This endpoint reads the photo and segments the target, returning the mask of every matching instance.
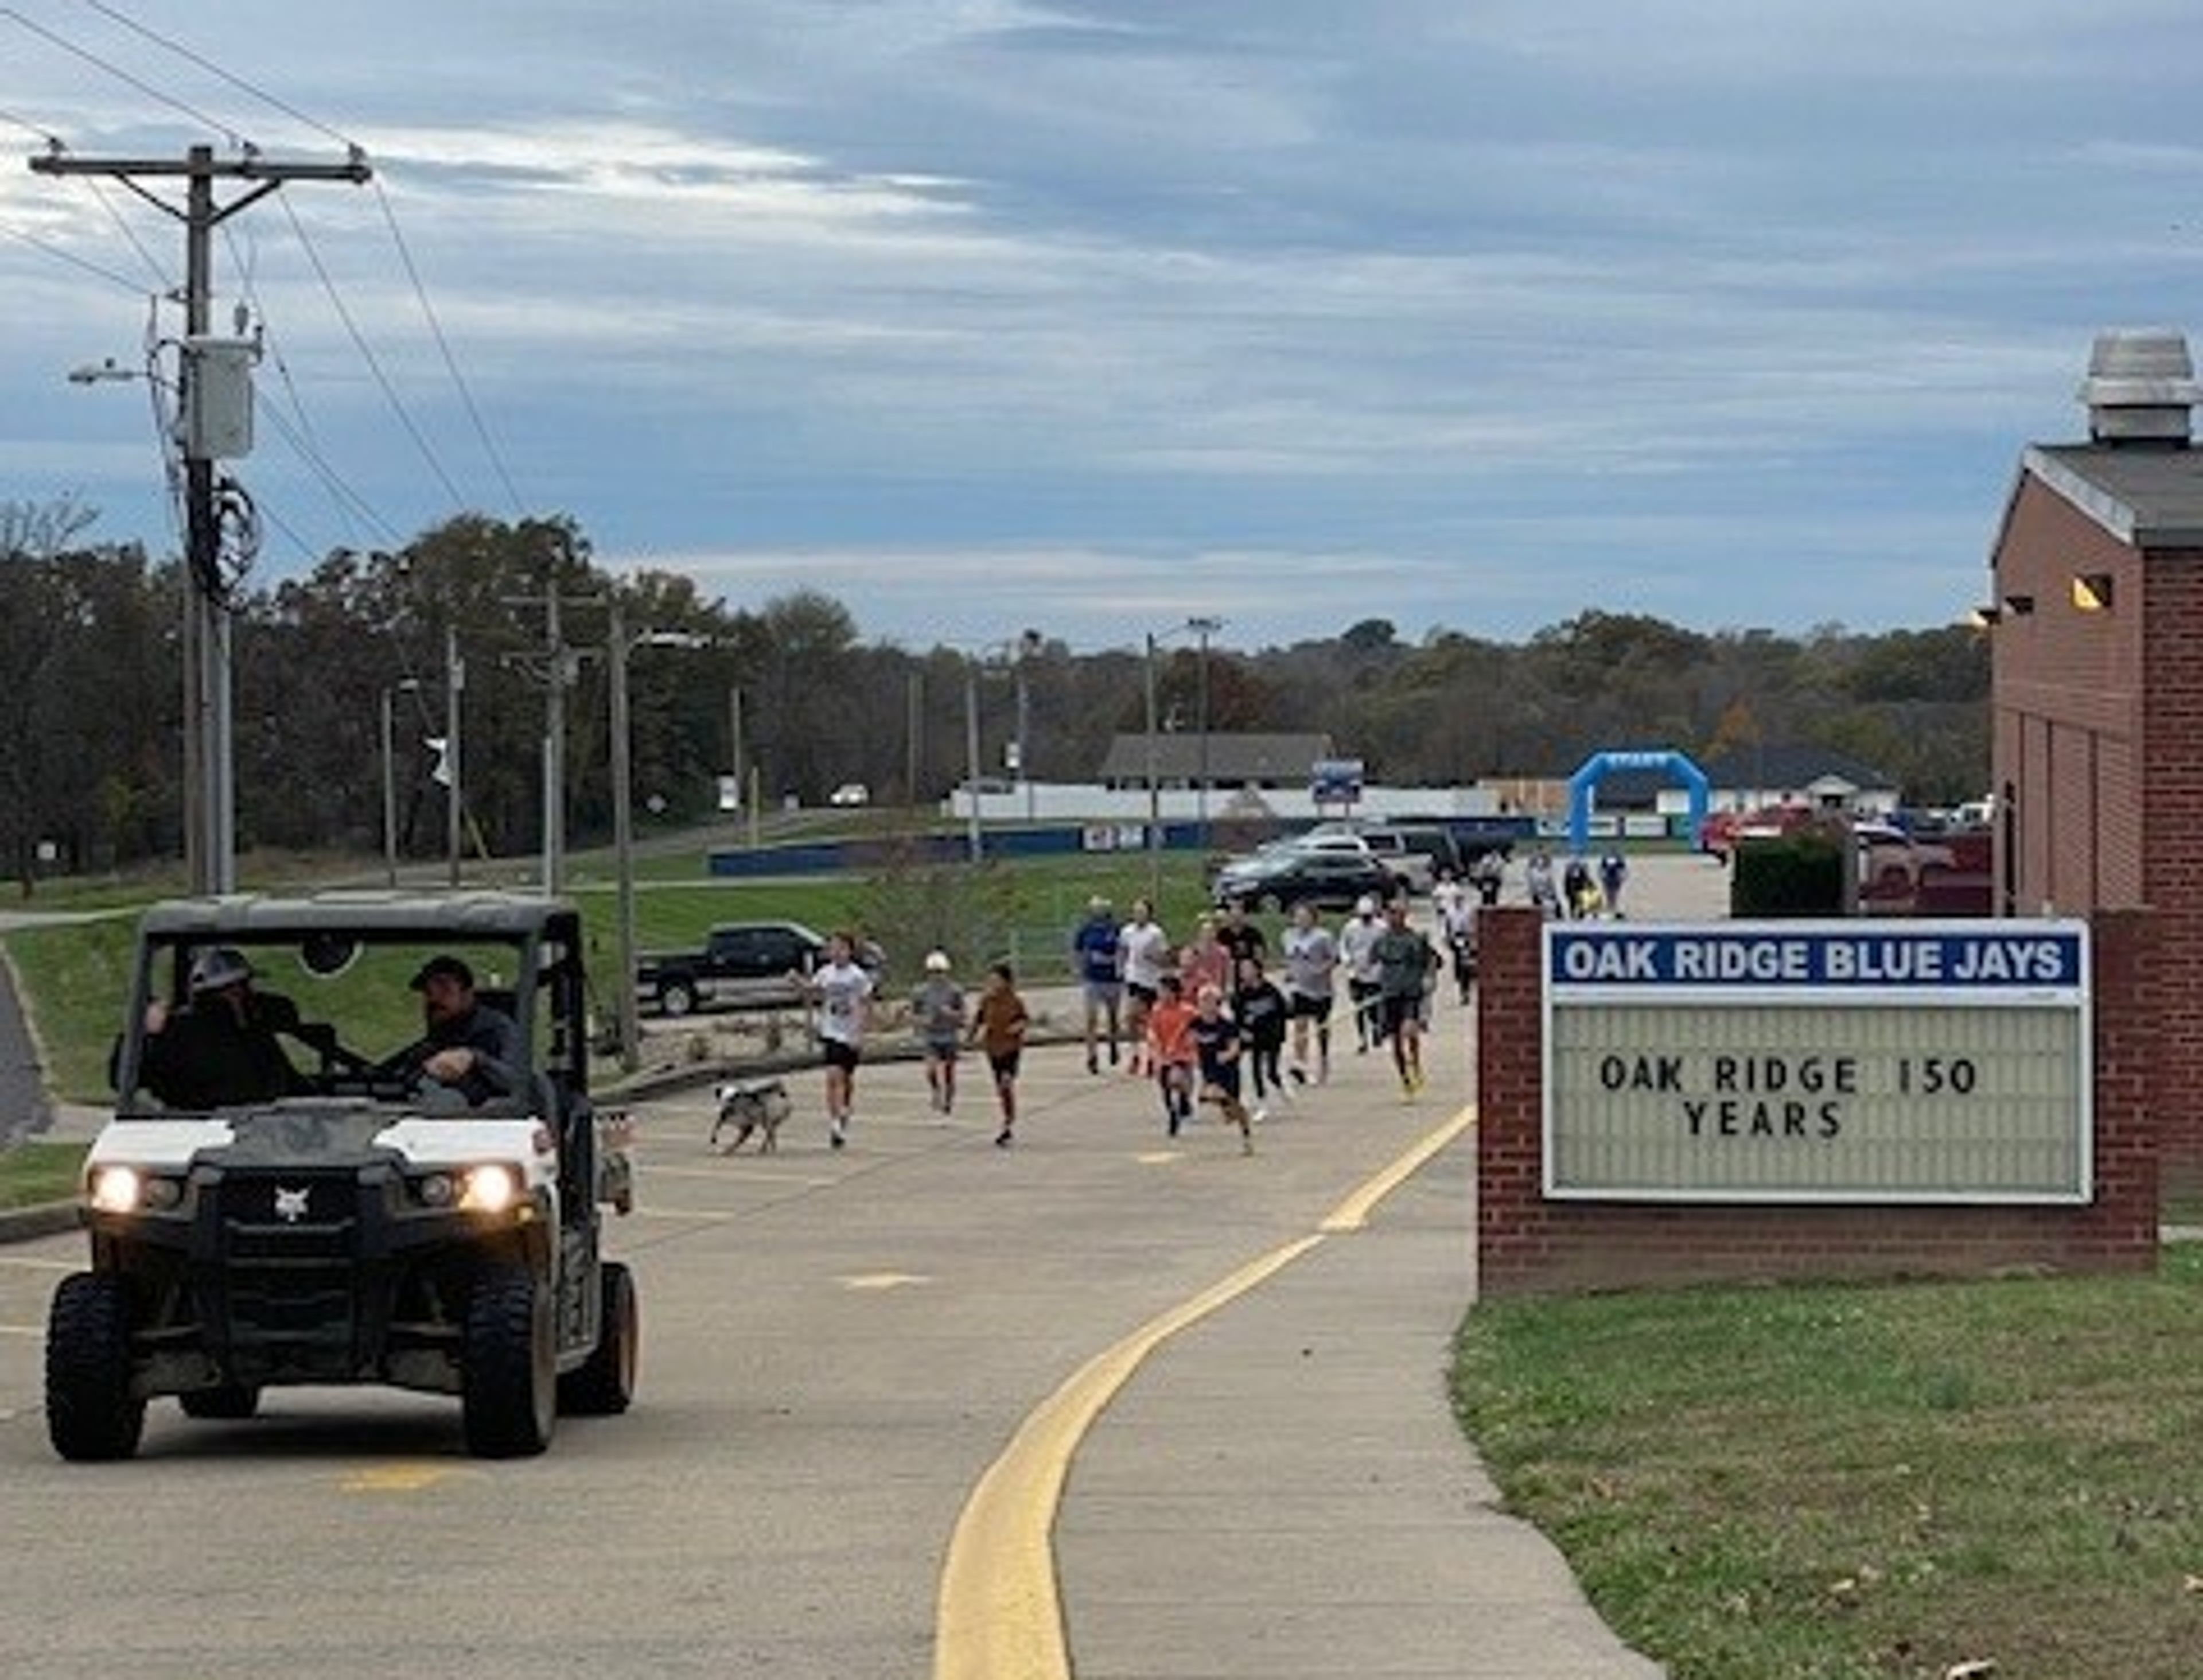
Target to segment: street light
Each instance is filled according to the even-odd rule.
[[[651,630],[628,632],[623,605],[616,599],[610,603],[607,639],[619,976],[617,1005],[621,1066],[630,1074],[639,1066],[640,1024],[636,995],[637,964],[632,829],[631,754],[628,660],[633,648],[646,646],[703,648],[713,645],[712,639],[701,634]]]
[[[1018,776],[1024,787],[1025,819],[1029,824],[1037,819],[1037,792],[1032,778],[1029,744],[1030,710],[1026,666],[1028,660],[1042,650],[1043,639],[1039,630],[1029,628],[1023,632],[1014,645]]]
[[[1186,627],[1196,633],[1199,641],[1197,720],[1198,736],[1198,781],[1196,810],[1200,843],[1204,853],[1210,845],[1208,808],[1210,778],[1209,767],[1209,638],[1224,626],[1221,618],[1202,616],[1188,618]]]
[[[983,848],[980,806],[980,736],[976,656],[968,653],[965,654],[967,815],[967,850],[969,862],[976,867],[983,861]]]
[[[165,432],[173,425],[183,452],[182,497],[186,541],[180,642],[183,695],[183,810],[186,859],[193,893],[228,893],[236,890],[232,620],[214,583],[221,542],[211,457],[185,399],[200,376],[189,362],[177,379],[166,378],[156,362],[135,370],[110,357],[69,369],[67,382],[81,387],[144,379],[153,391],[159,426]],[[194,295],[192,335],[204,334],[204,299]],[[174,404],[174,413],[160,412],[164,395]]]
[[[1044,644],[1038,630],[1027,629],[1019,637],[965,651],[967,816],[967,850],[970,861],[977,865],[983,857],[983,821],[980,805],[982,773],[978,683],[979,662],[1000,658],[1010,671],[1015,686],[1015,765],[1012,767],[1023,788],[1028,820],[1034,816],[1035,792],[1031,780],[1028,755],[1029,707],[1025,661]]]
[[[380,708],[382,810],[382,839],[387,885],[393,890],[398,885],[398,849],[394,753],[393,695],[401,692],[417,694],[422,685],[418,678],[408,677],[381,688]]]
[[[1208,767],[1207,696],[1208,684],[1207,639],[1223,626],[1221,618],[1196,616],[1161,632],[1147,631],[1144,639],[1144,712],[1149,815],[1147,844],[1149,863],[1149,898],[1153,904],[1160,892],[1161,852],[1163,835],[1159,787],[1158,733],[1159,729],[1156,656],[1160,644],[1172,637],[1190,631],[1201,637],[1199,770],[1202,786],[1198,811],[1202,845],[1207,844],[1206,789]]]

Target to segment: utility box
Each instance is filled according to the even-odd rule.
[[[186,340],[182,412],[180,421],[180,441],[188,458],[232,459],[248,456],[252,451],[252,368],[260,352],[256,340],[200,338]]]

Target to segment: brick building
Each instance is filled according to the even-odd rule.
[[[1998,905],[2005,914],[2147,908],[2158,922],[2168,974],[2179,976],[2203,943],[2203,454],[2189,447],[2197,387],[2186,342],[2177,333],[2150,332],[2100,335],[2080,394],[2089,412],[2089,442],[2027,448],[1992,553],[1993,711]],[[2167,1187],[2203,1188],[2203,990],[2175,984],[2154,1006],[2158,1106]]]

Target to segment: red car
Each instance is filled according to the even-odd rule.
[[[1777,837],[1799,828],[1816,813],[1810,806],[1785,805],[1746,811],[1729,810],[1713,813],[1701,822],[1697,838],[1698,849],[1727,862],[1739,838]]]

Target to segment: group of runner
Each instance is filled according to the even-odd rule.
[[[1335,933],[1310,904],[1296,906],[1279,941],[1278,974],[1271,973],[1269,938],[1239,903],[1199,919],[1191,940],[1174,945],[1143,897],[1120,923],[1107,899],[1096,896],[1072,939],[1072,958],[1083,990],[1085,1066],[1094,1074],[1107,1066],[1154,1082],[1168,1136],[1178,1137],[1199,1102],[1214,1103],[1249,1152],[1270,1099],[1292,1100],[1296,1087],[1329,1080],[1333,1013],[1343,989],[1359,1054],[1389,1046],[1405,1100],[1412,1101],[1426,1083],[1420,1046],[1440,959],[1429,940],[1409,924],[1407,902],[1361,899]],[[953,1112],[960,1050],[977,1047],[985,1054],[1001,1117],[995,1145],[1010,1146],[1017,1121],[1016,1085],[1030,1015],[1008,963],[992,964],[977,1002],[967,999],[945,952],[933,951],[911,1000],[913,1026],[923,1050],[934,1109]],[[831,1147],[841,1150],[849,1137],[855,1075],[871,1015],[873,985],[848,935],[836,933],[806,985],[818,1015]]]
[[[1120,1044],[1126,1048],[1131,1072],[1154,1079],[1160,1093],[1167,1134],[1176,1137],[1198,1099],[1214,1103],[1252,1151],[1252,1125],[1267,1117],[1267,1103],[1273,1095],[1290,1101],[1296,1086],[1329,1079],[1332,1016],[1343,982],[1359,1054],[1390,1044],[1405,1099],[1412,1099],[1426,1082],[1420,1048],[1438,959],[1428,940],[1409,925],[1404,899],[1383,906],[1364,897],[1335,934],[1308,903],[1296,907],[1280,941],[1279,972],[1272,975],[1268,937],[1236,902],[1220,917],[1202,914],[1189,943],[1173,947],[1145,899],[1134,901],[1129,920],[1118,924],[1107,900],[1096,897],[1072,943],[1084,993],[1084,1034],[1089,1072],[1119,1064]]]

